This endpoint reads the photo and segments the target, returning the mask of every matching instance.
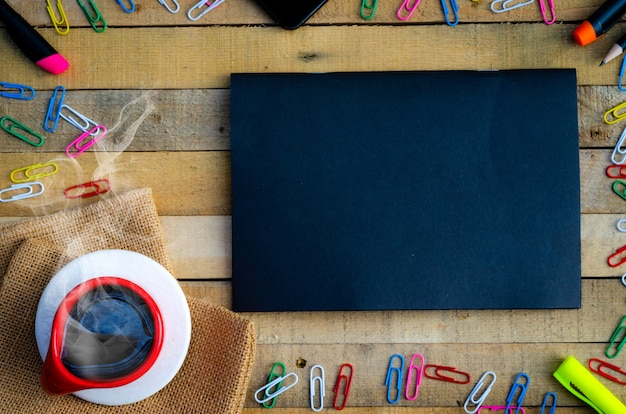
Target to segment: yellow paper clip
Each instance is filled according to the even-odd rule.
[[[618,356],[626,342],[626,333],[623,331],[626,331],[626,316],[624,316],[617,327],[609,340],[609,344],[606,349],[605,353],[608,358],[614,358]],[[621,338],[621,339],[617,345],[614,344]]]
[[[21,183],[30,181],[49,176],[54,174],[58,172],[58,167],[56,163],[52,162],[42,163],[36,164],[13,170],[10,174],[10,178],[12,182],[17,183]]]
[[[585,402],[599,413],[603,414],[616,413],[626,413],[626,406],[597,379],[573,356],[568,356],[553,374],[553,375],[563,386],[575,396]]]
[[[50,0],[45,0],[47,1],[47,5],[46,9],[50,17],[55,29],[59,35],[64,35],[69,32],[70,28],[65,12],[63,8],[61,0],[57,0],[56,4],[60,18],[58,18],[54,10]]]
[[[604,113],[603,118],[604,122],[609,125],[614,124],[621,120],[626,118],[626,111],[620,112],[622,110],[626,108],[626,102],[624,102],[608,110]]]

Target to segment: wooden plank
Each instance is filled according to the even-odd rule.
[[[256,358],[247,395],[246,407],[260,407],[253,399],[253,393],[267,382],[267,376],[274,361],[284,361],[288,372],[295,372],[301,379],[295,387],[278,398],[276,407],[307,407],[309,403],[308,368],[317,363],[325,368],[326,392],[326,406],[330,406],[334,397],[333,388],[341,364],[347,362],[354,366],[354,375],[348,402],[349,406],[387,407],[385,380],[390,356],[397,353],[408,359],[414,353],[422,353],[427,363],[452,366],[469,373],[472,380],[470,384],[463,385],[446,383],[425,378],[420,386],[418,398],[413,402],[401,398],[397,406],[410,407],[445,407],[456,408],[462,405],[479,377],[486,371],[494,371],[498,377],[486,401],[486,405],[506,405],[506,400],[516,375],[521,372],[527,373],[531,380],[524,401],[524,406],[540,407],[546,391],[557,392],[559,406],[585,406],[582,402],[574,397],[553,378],[552,374],[568,355],[573,355],[584,365],[592,357],[603,357],[602,352],[596,344],[470,344],[366,344],[338,344],[330,346],[308,345],[258,345]],[[626,398],[626,388],[601,378],[602,382],[620,399]],[[305,368],[298,368],[295,362],[303,360],[307,362]],[[406,381],[407,369],[402,380]]]
[[[89,29],[77,29],[69,37],[57,36],[50,40],[72,63],[68,72],[59,77],[43,76],[41,70],[27,60],[8,39],[4,31],[0,31],[0,47],[5,50],[0,71],[0,80],[21,83],[42,89],[52,89],[61,81],[69,89],[171,89],[226,88],[229,84],[229,75],[234,72],[310,72],[355,71],[354,62],[359,62],[358,71],[407,70],[451,70],[458,69],[477,70],[533,68],[577,68],[579,85],[616,85],[618,65],[611,64],[601,70],[597,67],[611,43],[609,37],[599,39],[591,48],[581,48],[570,39],[574,24],[547,25],[541,24],[476,24],[450,28],[444,25],[430,26],[399,26],[392,29],[384,26],[308,26],[290,32],[276,28],[250,27],[184,27],[165,30],[154,28],[111,28],[102,36]],[[54,34],[53,29],[42,29],[43,34],[50,38]],[[621,33],[626,26],[620,23],[614,33]],[[104,58],[105,50],[115,50]]]
[[[339,312],[253,313],[241,313],[253,321],[260,344],[332,344],[387,343],[391,341],[397,344],[494,343],[556,343],[595,342],[599,353],[603,352],[611,335],[624,314],[623,305],[626,295],[626,290],[618,279],[582,279],[582,309],[566,310],[495,310]],[[180,283],[188,295],[230,308],[231,288],[230,282],[185,282]],[[268,298],[268,300],[280,300],[280,298]]]
[[[126,13],[114,2],[101,2],[96,4],[110,27],[121,26],[158,26],[211,25],[217,24],[226,25],[276,25],[253,0],[243,0],[226,2],[197,21],[188,20],[187,11],[198,1],[194,0],[179,0],[181,10],[173,15],[157,2],[136,2],[136,9],[134,13]],[[307,22],[312,25],[325,24],[397,24],[401,22],[395,16],[401,2],[379,2],[374,20],[366,21],[360,17],[360,2],[330,1]],[[513,12],[496,14],[490,10],[490,1],[468,2],[458,1],[460,22],[464,23],[513,21],[520,22],[542,22],[539,8],[536,4],[519,9]],[[557,16],[559,22],[582,20],[593,12],[603,2],[599,1],[566,0],[558,3]],[[442,8],[439,2],[423,2],[408,22],[409,24],[444,23]],[[28,7],[16,0],[8,1],[33,25],[51,27],[51,22],[43,6],[39,8]],[[88,27],[87,20],[78,5],[70,2],[64,6],[71,28]]]
[[[448,407],[443,408],[439,407],[407,407],[388,406],[384,407],[347,407],[341,412],[344,414],[450,414],[452,408]],[[293,407],[285,408],[276,407],[272,409],[272,414],[311,414],[311,408],[295,408]],[[590,408],[586,407],[568,407],[558,406],[558,414],[591,414]],[[243,410],[243,414],[266,414],[268,410],[264,408],[246,407]],[[540,414],[540,407],[524,407],[527,414]],[[325,407],[332,403],[333,394],[328,394],[329,390],[327,392]],[[463,413],[462,408],[458,408],[454,413]],[[489,414],[489,411],[483,410],[482,414]],[[503,413],[495,411],[494,414],[499,413]]]
[[[230,91],[223,89],[194,89],[190,90],[117,90],[95,91],[66,91],[64,104],[107,128],[107,143],[114,143],[115,151],[189,151],[226,150],[230,149]],[[46,132],[43,127],[52,91],[38,90],[32,102],[13,99],[0,99],[0,114],[10,116],[43,135],[47,140],[45,145],[39,149],[43,152],[63,152],[69,142],[68,138],[77,136],[82,132],[69,123],[61,119],[53,133]],[[24,146],[20,140],[2,138],[1,152],[23,152]],[[71,111],[63,109],[63,115],[72,116]]]

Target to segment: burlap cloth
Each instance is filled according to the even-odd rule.
[[[136,190],[89,206],[5,226],[0,226],[0,273],[5,275],[0,288],[0,412],[8,413],[236,413],[242,411],[255,351],[255,334],[251,323],[226,309],[192,298],[188,298],[192,321],[192,333],[189,351],[183,366],[171,383],[154,395],[138,403],[115,407],[92,404],[71,395],[54,397],[43,393],[39,384],[42,363],[37,349],[34,332],[34,323],[39,298],[50,278],[72,259],[88,252],[104,249],[124,249],[141,253],[154,259],[169,269],[160,224],[150,190]]]

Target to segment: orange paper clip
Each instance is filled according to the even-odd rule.
[[[107,193],[111,188],[110,183],[108,179],[101,179],[69,187],[64,190],[65,197],[69,199],[86,198],[98,195]]]
[[[611,267],[617,267],[626,262],[626,245],[617,249],[613,254],[609,256],[607,260],[607,264]]]
[[[336,410],[343,410],[346,406],[350,390],[353,374],[353,367],[350,363],[346,363],[341,365],[333,391],[336,393],[334,398],[333,405]],[[341,394],[343,395],[343,400],[341,405],[338,405],[338,398],[340,394],[341,385],[345,381],[345,385]],[[343,373],[344,368],[349,368],[350,373],[347,375]]]
[[[460,371],[453,367],[429,364],[425,366],[424,370],[424,374],[427,378],[454,383],[461,384],[468,384],[471,380],[470,374],[462,371]],[[451,373],[453,374],[453,376],[443,375],[442,372]]]
[[[601,360],[597,358],[591,358],[588,363],[588,366],[591,371],[621,385],[626,385],[626,372],[621,368],[617,366]],[[616,373],[624,379],[620,380],[617,376],[611,374],[610,372]],[[606,372],[603,368],[607,368]]]
[[[412,401],[417,398],[422,379],[424,373],[425,365],[424,357],[420,354],[413,354],[410,361],[406,383],[405,392],[405,399]],[[414,371],[416,375],[415,382],[415,391],[411,397],[409,393],[412,383],[412,377]],[[416,365],[415,366],[414,361],[417,357],[421,362]]]

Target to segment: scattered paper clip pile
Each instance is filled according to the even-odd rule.
[[[502,411],[507,414],[524,414],[525,410],[522,406],[531,378],[525,373],[519,373],[514,381],[504,405],[488,406],[484,404],[496,381],[496,373],[487,370],[481,377],[472,389],[464,404],[464,411],[469,414]],[[411,356],[407,370],[404,397],[408,401],[416,400],[424,377],[436,380],[463,385],[471,382],[470,374],[450,366],[426,364],[422,354],[415,353]],[[274,408],[278,396],[292,388],[298,383],[298,375],[294,372],[288,372],[284,363],[278,361],[273,364],[267,378],[267,383],[254,392],[254,400],[266,408]],[[402,354],[394,354],[390,358],[384,383],[387,389],[386,396],[388,403],[396,405],[402,397],[402,379],[404,378],[405,360]],[[333,406],[336,410],[342,410],[346,407],[350,391],[353,387],[354,368],[351,364],[345,363],[340,366],[333,388],[334,395]],[[325,387],[325,379],[324,368],[320,365],[314,365],[310,368],[309,381],[310,409],[319,413],[324,409]],[[557,395],[553,392],[547,392],[544,397],[540,414],[554,414],[557,406]]]
[[[510,11],[534,3],[534,0],[492,0],[490,7],[494,13],[500,13]],[[457,0],[441,0],[443,15],[448,26],[456,26],[459,22],[459,10]],[[405,21],[409,19],[417,9],[421,0],[403,0],[396,12],[396,15],[399,20]],[[556,13],[554,0],[547,0],[548,4],[547,7],[543,0],[537,0],[539,4],[539,10],[543,20],[546,24],[550,25],[556,22]],[[361,17],[366,20],[373,20],[378,6],[378,0],[362,0],[360,12]]]
[[[83,115],[65,104],[65,88],[57,85],[50,100],[45,118],[43,122],[43,129],[47,132],[52,133],[56,130],[59,120],[63,119],[81,131],[79,135],[70,142],[65,151],[67,156],[71,158],[76,158],[100,140],[106,135],[106,128]],[[37,180],[56,174],[60,169],[57,163],[51,161],[17,168],[10,172],[9,177],[14,184],[7,188],[0,189],[0,202],[4,203],[21,200],[38,196],[44,193],[45,187],[43,183]],[[8,115],[0,118],[0,128],[8,134],[34,147],[41,147],[45,142],[45,137],[40,133],[16,119]],[[85,198],[106,193],[112,188],[108,179],[99,179],[90,182],[74,185],[64,190],[65,197],[70,199],[79,198]],[[35,90],[30,86],[4,82],[0,82],[0,98],[24,100],[32,100],[36,95]]]

